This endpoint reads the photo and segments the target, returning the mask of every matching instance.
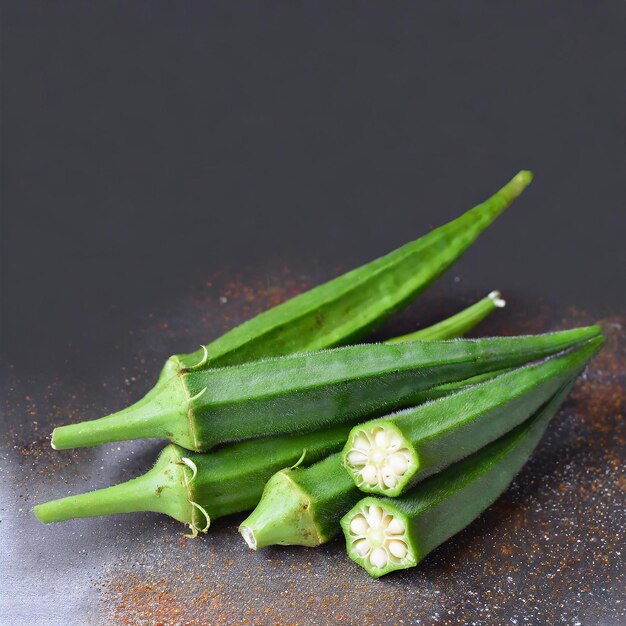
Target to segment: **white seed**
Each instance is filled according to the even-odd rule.
[[[361,475],[364,481],[369,484],[376,484],[377,480],[377,471],[375,466],[368,464],[361,471]]]
[[[370,556],[370,561],[373,566],[377,568],[382,568],[386,566],[388,562],[388,556],[387,551],[383,548],[375,548],[372,552]]]
[[[389,524],[387,528],[388,533],[395,535],[404,534],[405,530],[404,524],[397,518],[393,518]]]
[[[396,448],[401,445],[403,444],[403,440],[398,433],[392,431],[390,432],[389,433],[389,446],[392,448]]]
[[[367,452],[370,447],[370,443],[365,435],[360,432],[354,439],[352,443],[352,447],[363,452]]]
[[[408,548],[404,541],[394,540],[389,543],[388,549],[390,553],[395,557],[401,559],[405,557],[408,551]]]
[[[370,545],[367,539],[358,539],[353,545],[356,552],[362,557],[363,557],[368,553],[370,549]]]
[[[386,447],[388,442],[387,434],[386,431],[382,430],[378,430],[375,435],[374,438],[374,442],[377,446],[382,447]]]
[[[407,461],[402,454],[394,454],[388,461],[388,466],[396,475],[401,476],[407,471],[408,465]]]
[[[386,472],[383,476],[383,480],[384,484],[387,488],[391,489],[395,487],[397,483],[397,479],[396,476],[391,473]]]
[[[367,516],[369,523],[370,527],[377,528],[381,523],[383,517],[383,513],[381,508],[377,506],[371,505],[369,509]]]
[[[368,528],[367,521],[363,515],[356,515],[352,520],[350,524],[350,530],[358,535],[364,535]]]
[[[353,450],[349,452],[348,457],[347,457],[350,464],[355,465],[364,465],[367,461],[367,457],[362,451],[353,449]]]

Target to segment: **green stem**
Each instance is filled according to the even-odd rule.
[[[168,446],[160,456],[155,466],[145,474],[127,482],[96,491],[71,496],[34,506],[34,513],[41,522],[46,523],[62,521],[79,517],[90,517],[108,514],[148,511],[165,513],[182,522],[191,523],[193,518],[193,507],[189,502],[183,466],[180,462],[180,452],[173,446]]]
[[[189,400],[179,375],[168,379],[159,379],[156,387],[136,403],[118,412],[99,419],[67,425],[55,428],[52,434],[52,447],[57,450],[98,445],[109,442],[152,437],[174,439],[189,448],[194,447],[193,434],[189,432],[187,413]]]
[[[426,328],[401,336],[390,339],[386,343],[396,343],[420,340],[445,340],[461,336],[473,328],[494,311],[505,306],[506,302],[502,299],[499,291],[492,291],[489,295],[467,308],[452,316]]]

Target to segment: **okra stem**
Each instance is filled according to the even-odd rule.
[[[181,460],[185,453],[180,447],[170,445],[163,450],[154,467],[145,474],[127,482],[91,492],[67,497],[34,506],[34,513],[41,522],[48,523],[83,517],[90,517],[111,514],[147,511],[164,513],[180,521],[188,523],[192,521],[193,509],[185,489],[185,467]]]
[[[460,337],[477,325],[490,314],[498,309],[503,307],[507,304],[498,291],[492,291],[490,294],[462,311],[440,322],[426,328],[388,340],[386,343],[396,343],[419,340],[442,340]]]

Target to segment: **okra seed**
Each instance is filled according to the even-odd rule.
[[[359,535],[364,535],[368,527],[367,521],[363,515],[357,515],[351,522],[350,527],[351,531]]]
[[[387,551],[382,548],[377,548],[372,551],[370,558],[372,565],[378,568],[382,568],[386,566],[389,560]]]
[[[408,549],[406,543],[402,541],[396,540],[392,540],[389,544],[388,548],[390,553],[396,558],[401,559],[405,557],[407,553]]]
[[[391,522],[388,525],[387,529],[389,533],[395,535],[404,534],[405,530],[404,524],[400,520],[396,518],[392,518]]]
[[[370,544],[368,540],[363,538],[364,539],[357,540],[354,545],[356,551],[361,557],[365,557],[370,550]]]
[[[363,480],[369,484],[374,484],[377,480],[377,471],[374,465],[367,464],[363,469],[361,473],[363,477]]]
[[[354,464],[365,464],[367,461],[367,457],[365,453],[355,449],[350,452],[348,456],[349,461]]]
[[[368,510],[368,514],[365,516],[368,522],[371,527],[375,527],[379,526],[382,520],[383,515],[381,507],[375,506],[370,506]]]

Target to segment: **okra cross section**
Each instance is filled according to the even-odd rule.
[[[116,414],[97,420],[56,428],[52,436],[52,446],[58,449],[147,437],[166,438],[190,450],[202,451],[223,443],[257,437],[311,431],[328,426],[357,422],[367,415],[383,414],[410,404],[411,398],[420,391],[487,372],[514,366],[555,353],[596,336],[600,329],[592,326],[536,336],[487,338],[474,340],[462,339],[441,342],[421,341],[391,345],[379,344],[361,345],[258,361],[237,366],[206,370],[192,370],[159,382],[157,388],[137,404]]]
[[[534,450],[569,389],[568,384],[534,415],[521,425],[477,452],[420,483],[399,498],[366,497],[359,501],[341,520],[348,556],[375,578],[396,570],[414,567],[430,552],[446,540],[466,527],[497,499],[515,477]]]
[[[577,375],[605,341],[602,337],[597,337],[564,353],[541,362],[514,369],[480,384],[469,386],[452,395],[355,426],[351,432],[343,452],[343,464],[361,491],[396,497],[410,486],[488,444],[525,420],[550,398],[564,383]]]

